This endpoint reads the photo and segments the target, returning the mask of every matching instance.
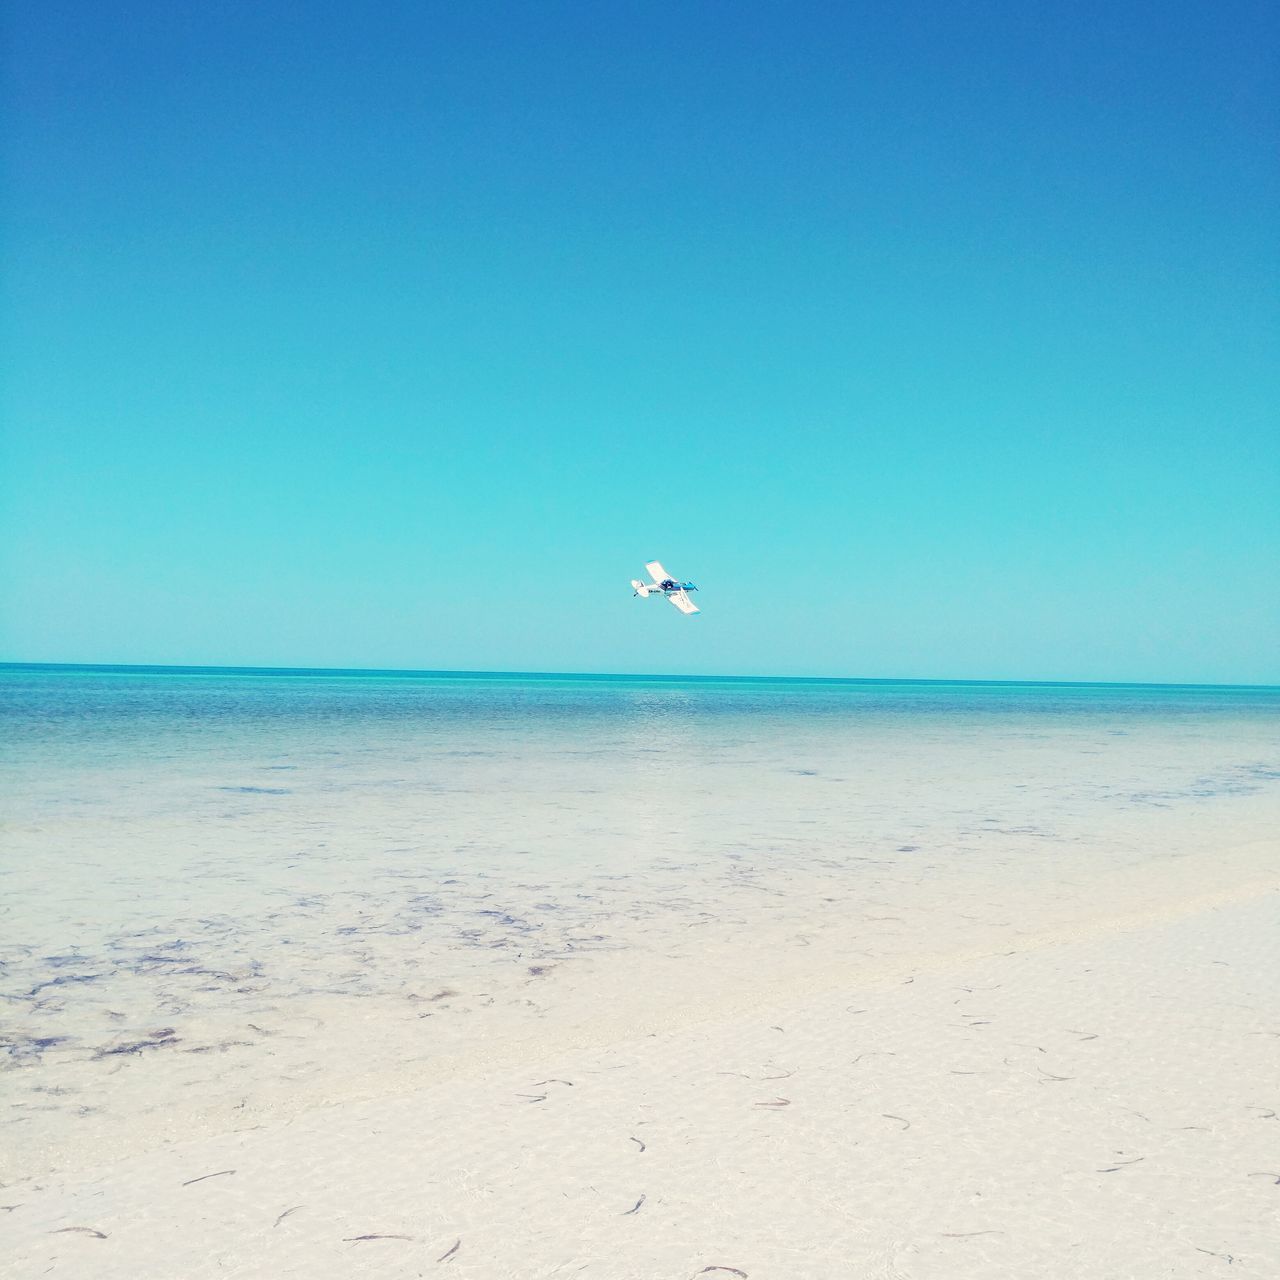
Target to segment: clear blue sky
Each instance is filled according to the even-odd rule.
[[[6,8],[0,659],[16,660],[1280,682],[1280,312],[1277,11],[1270,3],[445,3],[42,3]],[[651,556],[701,585],[701,618],[631,598],[627,582]]]

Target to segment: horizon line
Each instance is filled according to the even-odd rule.
[[[104,663],[0,661],[0,670],[18,670],[127,672],[131,671],[155,674],[245,674],[285,676],[490,677],[547,679],[688,681],[769,682],[856,684],[1012,686],[1253,690],[1280,691],[1280,684],[1164,681],[914,677],[827,676],[811,675],[661,673],[627,672],[589,672],[432,668],[383,668],[149,663]]]

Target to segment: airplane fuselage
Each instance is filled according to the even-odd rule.
[[[670,577],[660,562],[652,561],[645,565],[646,572],[650,575],[650,581],[646,582],[636,579],[630,580],[635,594],[643,598],[647,598],[652,595],[659,595],[668,600],[683,614],[695,614],[699,611],[687,594],[698,589],[693,583],[685,583]]]

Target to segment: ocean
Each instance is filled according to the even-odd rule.
[[[1248,688],[3,665],[0,669],[0,1070],[4,1172],[10,1176],[93,1161],[334,1101],[398,1091],[544,1044],[587,1043],[728,1012],[770,994],[913,972],[940,955],[981,950],[993,921],[983,901],[1014,902],[1027,936],[1077,929],[1100,913],[1162,909],[1129,873],[1160,861],[1169,899],[1205,888],[1178,880],[1183,860],[1220,847],[1225,882],[1237,853],[1275,835],[1280,809],[1280,689]],[[937,927],[906,931],[894,911],[908,901]]]

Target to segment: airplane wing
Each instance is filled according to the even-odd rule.
[[[655,582],[661,582],[670,576],[659,561],[646,563],[645,568]]]
[[[684,614],[689,615],[696,614],[701,611],[693,604],[686,591],[668,592],[667,599]]]

